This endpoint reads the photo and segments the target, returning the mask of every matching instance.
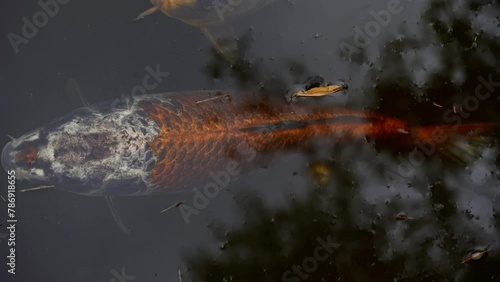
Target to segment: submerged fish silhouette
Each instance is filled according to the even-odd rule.
[[[237,58],[238,54],[238,37],[233,30],[230,23],[239,18],[253,13],[275,2],[277,0],[231,0],[227,1],[211,0],[150,0],[153,7],[139,14],[134,20],[141,19],[160,10],[165,15],[179,20],[192,26],[200,28],[216,50],[228,60],[233,63]]]
[[[414,148],[416,142],[424,143],[432,139],[436,131],[447,137],[442,146],[450,146],[486,131],[499,128],[494,124],[474,124],[414,127],[401,120],[374,113],[352,110],[319,103],[314,101],[307,103],[288,103],[283,99],[278,99],[256,93],[243,94],[215,91],[169,93],[137,96],[128,99],[106,102],[78,109],[38,129],[8,143],[2,151],[2,165],[7,170],[15,170],[18,178],[30,180],[42,184],[55,184],[57,188],[85,195],[105,196],[128,195],[144,195],[169,192],[204,184],[214,172],[226,169],[229,160],[237,160],[240,164],[248,163],[258,155],[286,149],[301,149],[321,143],[346,142],[367,138],[380,142],[390,142],[409,149]]]

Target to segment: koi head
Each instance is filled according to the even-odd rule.
[[[4,169],[8,171],[14,170],[17,179],[30,181],[37,185],[49,184],[66,191],[87,195],[128,195],[140,192],[146,189],[147,172],[146,167],[151,167],[151,154],[146,154],[148,147],[148,143],[157,134],[155,126],[149,126],[148,120],[129,109],[114,109],[110,111],[103,111],[97,108],[82,108],[27,134],[9,142],[3,149],[1,159]]]
[[[16,178],[22,181],[26,180],[36,185],[41,185],[50,184],[63,189],[79,193],[87,193],[88,188],[83,188],[85,182],[78,178],[75,173],[70,172],[85,163],[85,159],[89,152],[93,147],[89,140],[75,138],[75,135],[68,132],[63,136],[56,129],[52,129],[48,126],[40,129],[35,130],[7,143],[3,149],[1,159],[2,165],[6,171],[15,171]],[[65,189],[67,186],[72,188]]]
[[[14,170],[18,179],[24,179],[39,182],[45,182],[49,181],[47,170],[43,163],[38,157],[40,147],[44,145],[39,141],[39,130],[25,135],[6,144],[2,151],[1,160],[2,165],[6,171]]]

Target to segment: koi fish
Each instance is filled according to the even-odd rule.
[[[238,47],[238,39],[233,29],[229,23],[241,17],[252,13],[276,1],[276,0],[244,0],[237,1],[231,0],[227,1],[199,0],[150,0],[152,7],[138,15],[134,20],[141,19],[158,11],[169,17],[177,19],[192,26],[200,28],[203,33],[212,44],[214,48],[230,62],[234,62],[237,57]]]
[[[179,20],[192,26],[200,27],[205,27],[224,24],[224,22],[231,21],[256,11],[275,2],[277,0],[254,0],[236,1],[232,0],[226,1],[198,0],[150,0],[152,7],[138,15],[134,20],[141,19],[158,11],[160,11],[165,15]]]
[[[277,151],[306,148],[321,143],[346,142],[367,139],[383,142],[388,140],[411,149],[415,147],[415,143],[431,140],[437,130],[448,137],[449,143],[467,139],[498,128],[496,124],[467,124],[417,127],[401,120],[376,113],[348,109],[320,103],[316,101],[294,103],[256,93],[243,94],[215,91],[199,91],[144,95],[92,105],[78,109],[40,128],[11,141],[2,150],[1,161],[5,170],[15,170],[17,177],[41,184],[50,184],[67,191],[90,196],[146,195],[172,192],[205,184],[209,179],[211,172],[224,169],[229,160],[253,160],[257,154],[270,154]]]

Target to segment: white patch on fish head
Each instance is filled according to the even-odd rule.
[[[134,111],[138,109],[134,105],[129,109],[116,110],[108,113],[92,112],[85,116],[70,120],[48,134],[47,138],[48,144],[40,152],[39,156],[52,165],[51,169],[59,179],[72,179],[81,183],[94,182],[105,186],[107,182],[131,179],[145,182],[148,177],[149,173],[145,171],[146,163],[145,157],[148,145],[159,133],[159,129],[154,122],[141,117]]]

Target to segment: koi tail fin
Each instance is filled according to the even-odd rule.
[[[431,126],[417,127],[413,129],[414,142],[418,149],[428,156],[436,153],[451,161],[463,164],[471,163],[482,156],[487,148],[491,148],[496,143],[500,140],[500,124],[492,124],[470,123],[472,124]]]

